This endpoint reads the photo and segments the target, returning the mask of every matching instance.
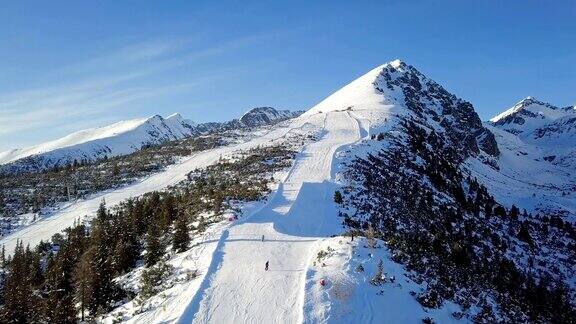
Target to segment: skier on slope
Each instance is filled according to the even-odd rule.
[[[262,234],[261,241],[264,242],[265,236],[263,235]]]
[[[265,271],[268,271],[269,267],[269,261],[266,261],[265,266]]]

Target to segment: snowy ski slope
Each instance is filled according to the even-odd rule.
[[[338,214],[332,199],[333,191],[333,157],[338,147],[360,140],[359,123],[346,112],[331,112],[309,116],[308,122],[324,126],[322,138],[306,147],[268,205],[244,221],[225,231],[215,252],[210,269],[200,290],[180,319],[180,323],[294,323],[303,321],[304,289],[307,270],[315,244],[320,237],[339,233],[339,225],[334,218]],[[270,270],[266,272],[263,265],[270,260]],[[266,240],[261,241],[262,234]]]

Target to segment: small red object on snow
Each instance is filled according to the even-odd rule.
[[[325,279],[321,279],[320,281],[320,285],[323,286],[327,285],[326,284],[326,283]]]

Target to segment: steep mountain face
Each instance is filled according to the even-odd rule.
[[[393,118],[410,119],[434,129],[446,135],[450,139],[450,144],[456,146],[460,160],[470,156],[482,155],[490,160],[496,158],[499,154],[499,150],[493,134],[484,127],[479,117],[471,104],[447,92],[442,86],[425,76],[413,67],[403,62],[396,60],[378,67],[344,87],[307,112],[306,115],[329,111],[348,110],[358,111],[379,107],[390,111]]]
[[[341,215],[345,224],[352,231],[373,231],[389,243],[395,261],[402,263],[415,272],[411,279],[428,282],[428,289],[419,296],[424,307],[438,308],[448,299],[463,305],[474,305],[481,310],[469,318],[478,322],[519,321],[563,321],[574,316],[573,305],[564,302],[557,313],[542,310],[541,306],[552,307],[558,298],[566,298],[575,294],[573,266],[575,239],[574,223],[576,190],[575,168],[550,164],[541,155],[537,160],[534,155],[546,144],[526,144],[518,134],[527,133],[526,141],[544,141],[535,134],[551,133],[554,128],[547,125],[569,125],[570,118],[554,113],[570,114],[571,110],[538,104],[540,115],[532,109],[515,108],[515,116],[500,119],[484,126],[470,103],[456,97],[412,67],[397,60],[375,69],[337,92],[306,114],[315,114],[326,111],[348,111],[364,125],[369,125],[370,138],[348,150],[349,159],[342,173],[346,183],[343,192]],[[563,143],[572,126],[567,127],[549,137]],[[533,288],[544,292],[539,301],[535,301]],[[529,129],[522,130],[518,125],[535,125]],[[551,123],[541,123],[542,116],[551,119]],[[511,132],[500,129],[503,125],[515,130]],[[515,278],[515,284],[506,285],[510,278]],[[491,272],[498,268],[498,276]]]
[[[297,116],[301,113],[275,109],[270,107],[249,109],[241,118],[226,122],[213,122],[198,124],[184,118],[179,114],[174,114],[164,118],[158,115],[143,119],[138,119],[123,121],[107,126],[79,131],[59,139],[24,149],[17,149],[4,152],[0,152],[0,165],[5,172],[22,171],[34,171],[68,164],[92,161],[108,157],[130,154],[146,146],[155,145],[192,136],[233,129],[266,126],[290,118]]]
[[[576,152],[574,145],[576,114],[574,107],[559,108],[532,98],[527,98],[505,112],[495,117],[488,123],[483,123],[470,103],[455,96],[411,66],[397,60],[378,67],[357,79],[333,94],[303,115],[308,116],[330,111],[347,111],[363,117],[373,137],[389,143],[390,139],[407,141],[414,134],[407,134],[406,125],[412,124],[441,140],[442,146],[452,152],[452,159],[465,174],[475,178],[487,187],[497,200],[509,208],[514,204],[519,205],[531,212],[559,213],[571,218],[576,215],[576,204],[572,200],[576,186]]]
[[[439,125],[445,130],[446,134],[453,143],[463,143],[459,150],[461,155],[465,157],[478,155],[481,151],[495,158],[499,155],[499,150],[493,134],[484,127],[479,117],[470,103],[463,100],[450,93],[437,83],[429,79],[414,68],[400,62],[397,66],[387,65],[382,71],[374,84],[377,90],[386,96],[389,91],[402,91],[405,106],[420,120]]]

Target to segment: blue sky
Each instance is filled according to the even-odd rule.
[[[3,3],[0,18],[0,150],[25,146],[57,138],[75,130],[108,124],[117,120],[177,112],[199,122],[232,119],[251,107],[266,105],[289,109],[307,109],[334,91],[377,65],[399,58],[416,67],[457,95],[472,102],[484,120],[528,95],[562,106],[576,104],[576,1],[386,1],[97,1],[14,1]]]

